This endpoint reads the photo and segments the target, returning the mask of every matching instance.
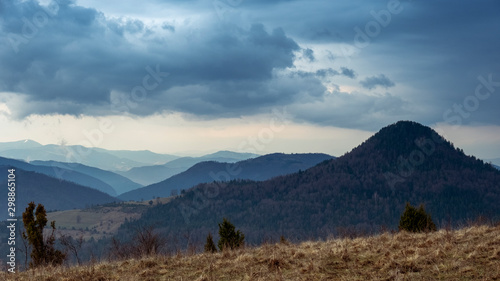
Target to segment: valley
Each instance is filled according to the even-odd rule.
[[[327,240],[331,237],[359,237],[376,236],[387,230],[394,231],[406,203],[425,205],[439,229],[458,229],[477,221],[491,225],[500,221],[500,171],[493,166],[463,152],[431,129],[415,122],[401,121],[383,128],[360,145],[340,157],[317,153],[303,154],[290,154],[276,153],[261,156],[228,152],[222,152],[198,158],[178,158],[169,162],[194,164],[184,171],[148,186],[138,184],[118,173],[76,163],[38,160],[28,162],[0,157],[3,168],[15,167],[18,181],[18,204],[23,205],[33,201],[44,204],[48,211],[47,220],[56,222],[57,235],[83,239],[81,257],[103,259],[109,256],[111,240],[128,245],[141,230],[148,229],[168,242],[162,253],[167,256],[177,252],[200,252],[207,234],[212,233],[218,240],[217,225],[224,218],[229,218],[245,235],[245,243],[252,248],[286,236],[286,240],[297,245],[305,241]],[[97,182],[116,191],[117,197],[98,190]],[[214,155],[222,157],[229,162],[213,162]],[[118,186],[128,186],[128,191]]]

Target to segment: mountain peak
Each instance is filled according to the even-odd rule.
[[[202,158],[217,158],[215,157],[224,158],[232,158],[238,160],[245,160],[250,158],[254,158],[259,156],[261,155],[250,153],[242,153],[224,150],[222,150],[214,153],[202,156]]]
[[[3,151],[15,149],[28,149],[33,148],[40,147],[43,145],[35,141],[29,139],[25,139],[25,140],[14,141],[10,142],[4,142],[0,143],[0,151]]]
[[[455,151],[454,145],[447,141],[431,128],[413,121],[400,121],[385,127],[368,139],[361,145],[354,149],[351,153],[356,154],[357,149],[358,150],[377,152],[393,156],[406,155],[415,150],[425,149],[434,151],[435,147],[439,145],[441,149],[445,149],[449,151]]]
[[[391,138],[396,137],[400,139],[401,141],[406,140],[413,140],[416,138],[424,136],[432,138],[442,139],[432,128],[428,127],[416,122],[412,121],[400,121],[383,128],[375,135],[380,138],[389,137]]]
[[[360,170],[366,169],[369,166],[379,173],[390,173],[400,175],[415,175],[420,172],[426,172],[439,171],[445,169],[458,171],[469,170],[473,170],[477,171],[485,169],[491,171],[492,167],[473,156],[469,156],[465,155],[462,149],[457,148],[431,128],[416,122],[410,121],[400,121],[383,128],[363,143],[339,159],[339,160],[350,164],[349,166],[357,165]]]

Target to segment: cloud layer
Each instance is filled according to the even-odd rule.
[[[147,116],[167,112],[180,112],[191,118],[212,119],[256,115],[278,106],[287,106],[297,122],[308,122],[320,125],[374,129],[398,119],[412,119],[426,123],[443,122],[443,112],[473,95],[479,82],[478,77],[492,75],[494,81],[500,81],[500,39],[494,32],[500,29],[500,21],[497,15],[499,3],[483,0],[453,6],[446,1],[438,1],[432,4],[418,1],[339,1],[335,2],[294,0],[282,1],[215,1],[175,1],[150,0],[134,10],[135,1],[122,1],[120,6],[97,2],[58,0],[45,6],[34,0],[0,2],[0,36],[5,39],[0,44],[0,102],[7,106],[12,118],[24,118],[32,114],[108,115],[125,113],[140,116]],[[481,100],[477,109],[461,122],[498,124],[500,99],[492,94],[487,102]]]

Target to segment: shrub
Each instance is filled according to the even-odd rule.
[[[205,252],[212,253],[218,252],[217,251],[217,249],[213,240],[211,233],[209,233],[206,240],[206,245],[205,243],[204,248]]]
[[[403,230],[411,232],[424,232],[437,231],[436,226],[432,220],[431,215],[426,212],[422,203],[418,209],[414,207],[409,203],[407,202],[403,213],[400,219],[399,226],[399,230]]]
[[[225,249],[235,249],[240,247],[244,245],[244,234],[239,230],[235,232],[235,226],[225,218],[224,218],[222,223],[218,224],[219,226],[219,234],[220,238],[218,244],[219,249],[222,251]]]

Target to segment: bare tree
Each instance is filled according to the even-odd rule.
[[[83,231],[81,231],[79,236],[75,239],[74,240],[71,236],[63,235],[59,238],[61,244],[66,247],[66,249],[74,255],[77,261],[78,265],[81,265],[81,260],[78,254],[84,242],[83,233]]]
[[[164,248],[166,244],[166,240],[156,232],[153,226],[149,226],[147,227],[142,227],[137,229],[136,232],[135,239],[134,252],[138,253],[142,256],[149,256],[157,254]]]
[[[21,234],[17,236],[21,238],[22,239],[20,239],[22,243],[22,248],[19,248],[19,251],[23,253],[25,258],[24,261],[24,270],[27,270],[28,268],[28,261],[29,253],[31,253],[31,246],[28,242],[27,237],[24,231],[23,230],[22,234],[20,229],[18,229],[18,234],[19,232]]]
[[[131,245],[132,244],[128,243],[123,244],[118,240],[113,237],[111,242],[111,246],[109,251],[108,258],[110,260],[119,259],[117,260],[130,258],[132,255]]]
[[[136,233],[131,242],[123,243],[116,239],[112,238],[111,246],[109,255],[110,259],[117,259],[138,258],[146,256],[152,256],[160,253],[165,248],[166,244],[166,238],[157,233],[152,225],[147,227],[142,226],[137,228],[136,229]]]

